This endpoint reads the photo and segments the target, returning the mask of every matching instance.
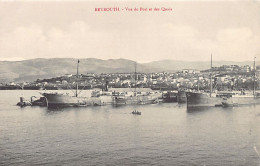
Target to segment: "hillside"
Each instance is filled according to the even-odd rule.
[[[149,67],[153,67],[158,69],[162,69],[165,71],[176,71],[184,69],[193,69],[202,70],[209,69],[210,67],[210,62],[208,61],[181,61],[167,60],[163,60],[161,61],[156,61],[148,63],[142,64],[144,65],[149,68]],[[237,65],[241,66],[248,65],[252,65],[253,67],[253,62],[249,61],[240,62],[228,61],[213,61],[212,67],[218,67],[224,65]],[[259,66],[259,62],[255,64],[258,64]]]
[[[7,82],[13,81],[17,82],[22,81],[33,81],[37,79],[48,78],[59,76],[66,74],[72,73],[76,73],[77,59],[69,58],[53,58],[51,59],[33,59],[21,61],[0,61],[0,82],[4,83]],[[88,58],[86,59],[80,59],[80,65],[79,72],[84,74],[85,73],[119,73],[134,72],[134,67],[135,62],[130,60],[124,59],[114,59],[104,60],[92,58]],[[137,71],[146,73],[153,72],[160,72],[162,71],[173,72],[187,68],[192,69],[197,69],[202,70],[210,68],[210,62],[196,62],[182,61],[164,60],[162,61],[158,61],[147,63],[137,64]],[[240,62],[224,61],[219,62],[214,62],[213,66],[229,65],[233,64],[242,65],[252,65],[252,62]]]
[[[20,61],[0,61],[0,82],[4,82],[15,81],[17,82],[22,81],[33,81],[37,79],[48,78],[59,76],[70,73],[75,74],[76,72],[77,59],[67,58],[55,58],[51,59],[35,59]],[[120,59],[103,60],[91,58],[87,59],[80,59],[80,63],[79,72],[82,73],[119,73],[134,72],[135,62],[130,60]],[[152,67],[148,67],[139,63],[137,66],[137,70],[142,72],[159,71]]]

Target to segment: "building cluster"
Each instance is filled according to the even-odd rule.
[[[211,70],[216,73],[220,73],[224,72],[229,73],[238,73],[236,72],[243,73],[249,73],[253,71],[253,66],[245,65],[246,66],[230,65],[223,65],[219,67],[212,67],[212,69]],[[205,70],[208,71],[210,70]]]
[[[9,86],[17,86],[30,89],[72,89],[76,87],[75,85],[78,84],[79,88],[84,89],[101,88],[103,89],[107,87],[112,88],[132,88],[132,87],[157,89],[165,90],[190,89],[206,90],[210,88],[210,82],[214,88],[219,90],[236,89],[252,89],[254,85],[259,89],[259,81],[257,77],[254,77],[254,73],[259,73],[259,67],[255,72],[252,67],[248,66],[243,66],[231,65],[229,66],[225,65],[219,67],[214,67],[210,70],[201,71],[193,69],[184,69],[180,71],[173,73],[164,72],[156,73],[108,73],[98,74],[90,73],[82,74],[78,76],[71,74],[67,74],[63,76],[49,79],[39,79],[31,83],[24,83],[20,84],[10,83]]]

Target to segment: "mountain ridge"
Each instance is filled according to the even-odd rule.
[[[37,58],[35,59],[31,59],[19,61],[0,61],[0,83],[6,83],[12,81],[16,82],[23,81],[34,81],[38,79],[48,78],[60,76],[67,74],[71,74],[76,73],[76,65],[78,59],[74,58]],[[80,60],[79,72],[83,74],[86,73],[129,73],[134,72],[135,61],[122,58],[116,59],[111,59],[105,60],[94,58],[85,58]],[[137,63],[137,71],[145,73],[158,72],[175,72],[184,69],[191,69],[204,70],[210,68],[210,61],[188,61],[166,60],[161,60],[145,63]],[[253,62],[247,61],[242,62],[228,61],[215,61],[212,66],[231,65],[237,65],[241,66],[246,65],[253,65]]]

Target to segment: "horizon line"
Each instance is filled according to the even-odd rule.
[[[87,59],[94,59],[107,61],[110,60],[127,60],[132,61],[143,64],[148,63],[163,61],[172,61],[189,62],[208,62],[212,60],[208,59],[210,60],[198,60],[192,61],[194,60],[189,60],[171,59],[163,59],[159,60],[145,61],[141,61],[129,59],[123,58],[113,58],[105,59],[89,57],[87,58],[80,58],[66,57],[60,58],[62,57],[45,58],[40,57],[38,58],[30,58],[26,59],[22,58],[14,58],[0,59],[0,62],[18,62],[30,60],[41,59],[47,59],[45,60],[52,59],[80,59],[78,60]],[[215,62],[246,62],[255,61],[253,60],[245,60],[239,61],[235,60],[215,60]],[[256,62],[260,62],[258,61],[256,60]],[[214,60],[213,61],[214,63]]]

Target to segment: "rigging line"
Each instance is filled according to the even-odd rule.
[[[78,95],[83,91],[86,85],[84,85],[82,89],[78,92]]]
[[[73,90],[70,85],[68,85],[69,89],[73,92],[74,95],[76,95],[74,91]]]

